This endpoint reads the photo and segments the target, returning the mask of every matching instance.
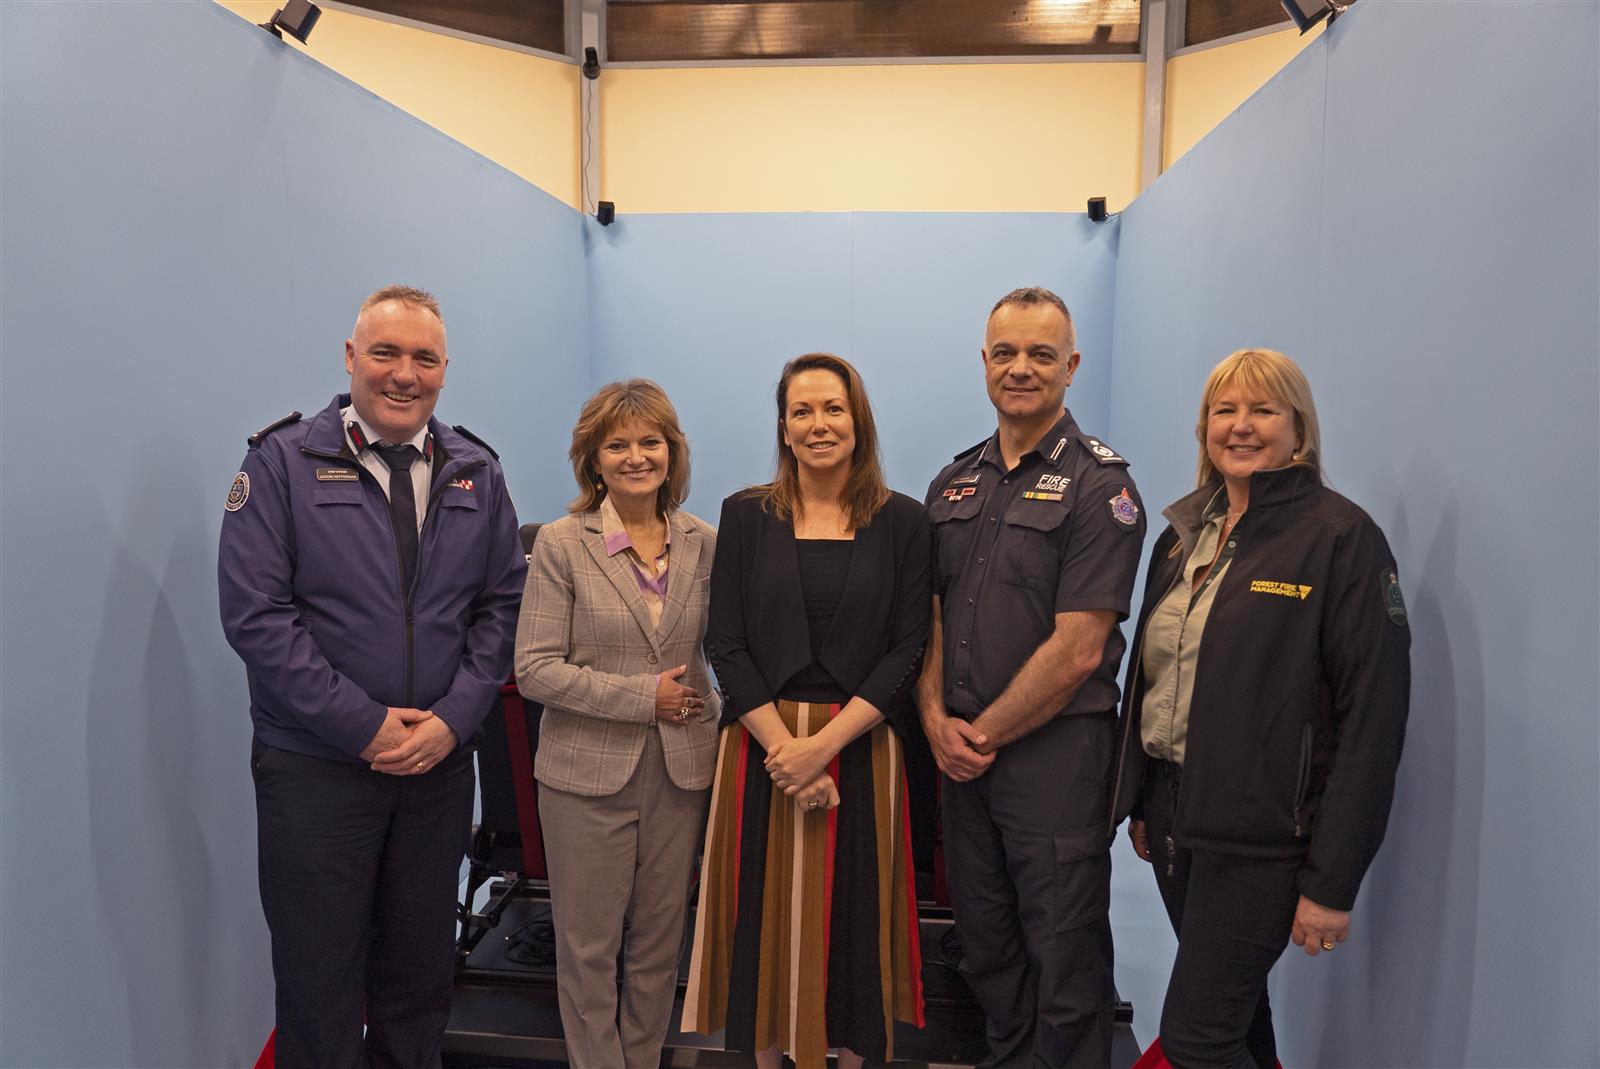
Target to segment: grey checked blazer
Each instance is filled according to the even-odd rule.
[[[703,789],[712,783],[721,705],[703,649],[716,529],[679,509],[668,514],[671,542],[667,594],[657,632],[625,556],[606,555],[598,510],[564,517],[542,528],[536,541],[521,608],[515,646],[515,675],[522,694],[544,704],[534,778],[547,786],[585,796],[602,796],[618,792],[632,775],[649,732],[659,732],[668,773],[680,789]],[[702,714],[683,726],[658,720],[653,713],[658,673],[683,664],[689,669],[678,682],[708,696]]]

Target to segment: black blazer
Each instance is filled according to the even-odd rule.
[[[763,509],[759,499],[746,489],[723,502],[711,578],[710,604],[705,647],[724,697],[723,724],[775,699],[787,682],[812,661],[812,654],[793,527]],[[851,694],[872,703],[901,734],[914,724],[912,698],[931,618],[931,531],[924,506],[909,497],[894,493],[868,525],[857,530],[843,597],[818,655],[822,667]]]

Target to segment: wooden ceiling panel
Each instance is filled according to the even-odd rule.
[[[522,46],[560,54],[566,53],[564,5],[561,0],[344,0],[351,6]]]
[[[766,0],[615,0],[607,5],[607,57],[612,62],[686,62],[728,60],[1029,56],[1139,53],[1140,0]]]

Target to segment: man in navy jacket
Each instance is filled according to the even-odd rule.
[[[514,512],[495,453],[471,435],[431,418],[449,361],[438,302],[421,290],[391,285],[365,300],[344,353],[351,389],[304,423],[297,412],[256,434],[228,496],[219,552],[220,607],[225,634],[246,665],[254,730],[251,761],[257,796],[259,889],[272,938],[279,1066],[435,1067],[440,1064],[440,1041],[449,1014],[457,880],[473,808],[473,739],[507,673],[525,571]]]

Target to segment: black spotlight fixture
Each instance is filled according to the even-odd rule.
[[[1090,220],[1096,223],[1104,222],[1108,216],[1105,197],[1092,197],[1087,200],[1087,213]]]
[[[615,221],[615,207],[614,202],[601,200],[597,204],[596,219],[603,226],[610,226]]]
[[[1330,23],[1347,9],[1354,0],[1280,0],[1283,8],[1302,34],[1307,32],[1320,21],[1327,18]]]
[[[304,44],[322,13],[317,5],[306,0],[287,0],[283,7],[275,11],[271,18],[260,26],[281,40],[284,32]]]
[[[600,71],[597,49],[593,46],[584,48],[584,59],[581,69],[583,76],[590,80],[598,79]]]

